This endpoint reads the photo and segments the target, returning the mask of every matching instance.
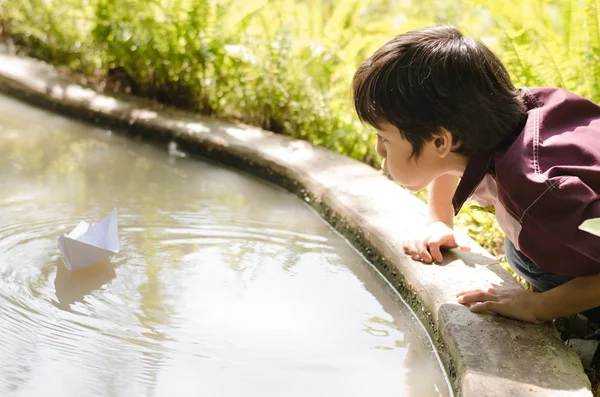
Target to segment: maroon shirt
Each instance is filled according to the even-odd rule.
[[[516,247],[539,267],[550,272],[573,276],[586,276],[600,273],[600,237],[577,229],[582,222],[591,218],[600,218],[600,107],[587,99],[558,88],[523,88],[528,115],[525,127],[509,147],[484,156],[471,158],[452,201],[456,214],[467,199],[472,198],[484,205],[494,205],[499,224]]]

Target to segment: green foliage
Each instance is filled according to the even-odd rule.
[[[560,86],[600,103],[600,36],[598,27],[599,15],[597,0],[553,0],[522,2],[513,1],[501,2],[489,0],[463,0],[463,7],[471,6],[478,9],[469,25],[478,27],[477,32],[469,32],[481,37],[500,57],[507,67],[516,85],[541,86]]]
[[[485,248],[493,255],[500,259],[504,258],[504,252],[503,248],[504,242],[504,234],[497,223],[493,213],[480,209],[475,206],[465,205],[461,210],[455,222],[456,227],[462,229],[480,245]]]
[[[82,74],[99,84],[116,76],[126,77],[134,93],[223,118],[233,118],[278,132],[305,139],[378,167],[373,133],[357,121],[352,106],[350,84],[355,68],[377,48],[398,33],[437,23],[452,23],[468,34],[479,38],[494,50],[504,62],[517,85],[553,85],[563,87],[598,102],[600,98],[600,37],[598,0],[552,0],[524,1],[462,0],[451,2],[443,0],[343,0],[0,0],[0,25],[33,55]],[[501,256],[502,234],[490,215],[467,209],[460,214],[458,223],[468,229],[478,242],[496,254]]]
[[[372,134],[353,116],[348,83],[357,63],[389,33],[378,20],[363,21],[365,6],[380,14],[383,10],[378,1],[362,2],[351,0],[336,4],[319,1],[303,1],[281,0],[276,2],[231,0],[71,0],[64,2],[54,0],[5,0],[1,14],[3,27],[35,56],[95,78],[117,76],[126,77],[134,93],[223,118],[231,118],[304,139],[373,164],[376,158]]]

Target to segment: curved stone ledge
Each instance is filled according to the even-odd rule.
[[[75,83],[73,79],[60,74],[47,64],[27,58],[0,54],[0,91],[57,111],[106,126],[113,126],[136,139],[142,139],[164,144],[175,141],[181,150],[230,165],[280,185],[303,198],[337,229],[350,239],[399,291],[428,329],[458,395],[469,396],[591,396],[589,381],[577,356],[563,344],[552,325],[531,325],[489,314],[477,315],[457,303],[454,293],[466,287],[482,285],[487,282],[517,286],[516,281],[488,254],[472,241],[473,252],[468,254],[453,250],[445,254],[444,263],[437,265],[427,265],[414,261],[402,252],[401,241],[411,236],[424,221],[425,205],[412,195],[391,182],[367,165],[308,143],[247,126],[228,123],[165,107],[145,99],[103,94]]]

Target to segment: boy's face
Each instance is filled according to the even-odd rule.
[[[435,143],[435,139],[425,143],[418,159],[414,157],[410,159],[413,149],[412,145],[406,140],[402,136],[396,126],[384,122],[377,131],[377,136],[376,151],[383,159],[382,168],[390,180],[396,181],[412,192],[416,192],[425,188],[436,178],[450,171],[447,166],[443,157],[440,157],[440,151]]]

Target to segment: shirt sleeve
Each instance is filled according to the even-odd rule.
[[[579,226],[587,219],[600,218],[600,194],[589,186],[576,176],[564,176],[559,179],[549,180],[548,189],[533,205],[523,225],[523,229],[521,233],[522,247],[532,254],[530,258],[540,267],[557,273],[575,276],[586,276],[600,273],[600,237],[585,231],[580,230]]]

